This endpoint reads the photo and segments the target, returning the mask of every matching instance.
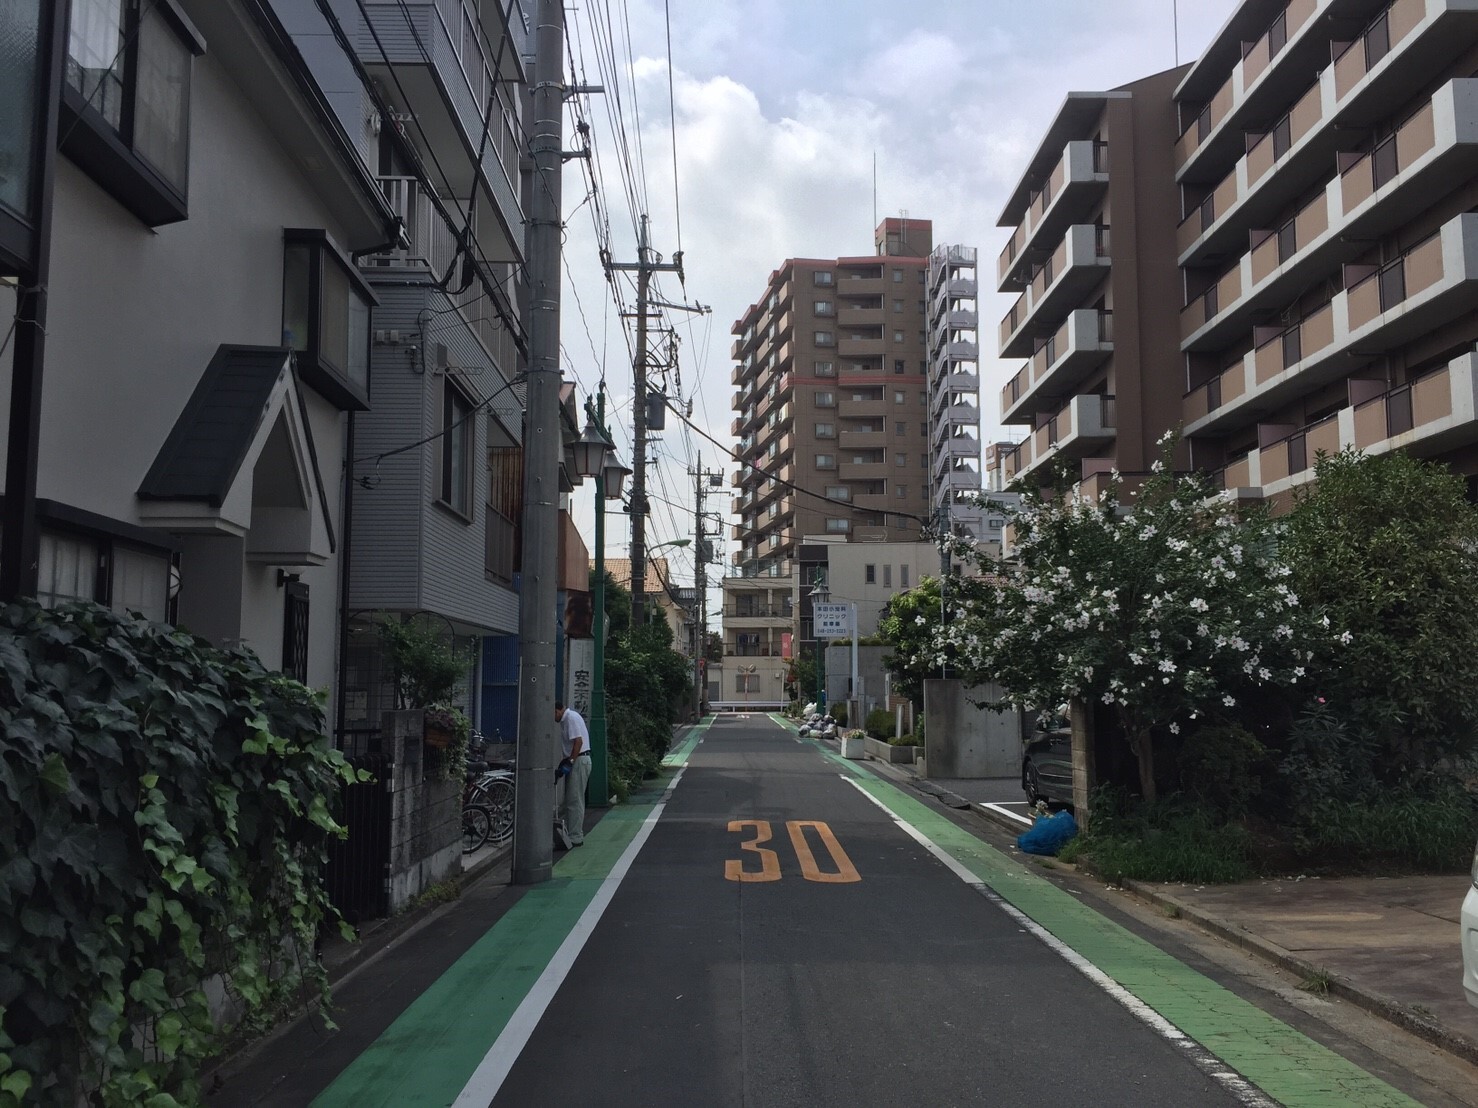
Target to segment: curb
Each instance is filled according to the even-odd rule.
[[[1478,1043],[1464,1035],[1423,1018],[1398,1001],[1364,987],[1296,955],[1260,936],[1216,918],[1170,895],[1130,879],[1123,879],[1120,887],[1141,901],[1163,909],[1174,909],[1178,917],[1219,938],[1280,968],[1304,978],[1320,975],[1328,978],[1328,994],[1340,997],[1373,1014],[1472,1064],[1478,1064]]]

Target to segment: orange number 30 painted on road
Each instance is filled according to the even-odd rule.
[[[860,876],[827,824],[822,821],[787,821],[786,827],[804,879],[820,883],[850,883],[860,881]],[[760,867],[758,871],[746,870],[744,859],[730,859],[725,862],[725,875],[728,880],[740,882],[770,882],[780,880],[782,875],[778,856],[775,851],[762,845],[772,839],[771,823],[763,820],[734,820],[727,825],[730,832],[754,831],[753,837],[741,843],[741,849],[758,855]],[[818,865],[806,835],[807,830],[814,831],[830,856],[834,869],[824,873]]]

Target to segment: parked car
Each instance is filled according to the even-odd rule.
[[[1471,882],[1461,909],[1460,920],[1463,963],[1463,985],[1469,1003],[1478,1008],[1478,849],[1476,849],[1471,874]]]
[[[1065,718],[1059,717],[1038,724],[1038,733],[1026,742],[1022,763],[1022,785],[1029,803],[1035,804],[1039,800],[1071,805],[1073,801],[1072,748],[1071,729]]]

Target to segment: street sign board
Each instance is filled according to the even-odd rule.
[[[843,603],[815,603],[813,607],[815,633],[817,638],[830,638],[850,636],[852,630],[850,605]]]

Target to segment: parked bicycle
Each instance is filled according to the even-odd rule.
[[[464,853],[470,853],[489,843],[500,847],[512,838],[514,825],[514,774],[508,767],[489,763],[486,759],[486,740],[475,731],[469,742],[468,767],[463,809]]]

